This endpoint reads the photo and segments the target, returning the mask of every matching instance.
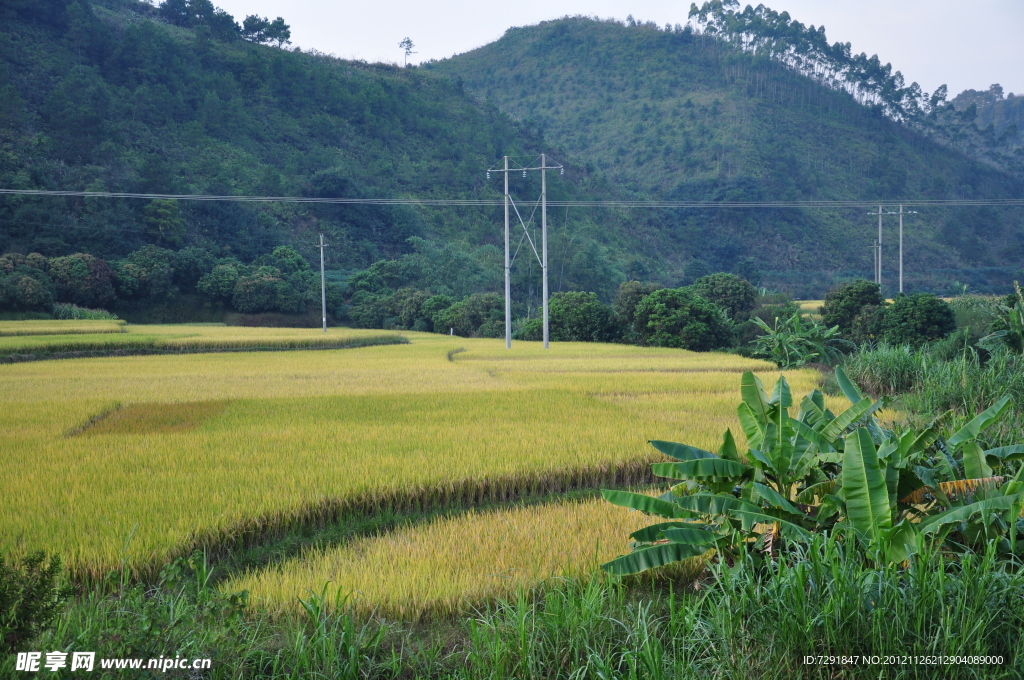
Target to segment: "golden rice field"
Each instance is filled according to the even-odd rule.
[[[27,320],[23,321],[6,321],[0,322],[0,337],[11,336],[44,335],[95,334],[126,332],[126,322],[119,320]]]
[[[401,336],[395,333],[354,329],[329,329],[326,334],[320,329],[231,327],[219,325],[125,325],[119,321],[44,321],[40,322],[0,322],[0,356],[7,355],[70,352],[89,352],[109,350],[147,350],[177,352],[253,349],[287,349],[339,347],[349,344],[363,344],[383,338],[394,340]],[[90,326],[81,324],[115,324],[116,331],[103,330],[100,326]],[[22,332],[5,332],[6,323],[16,323]],[[63,334],[56,334],[60,327],[53,324],[68,324],[68,328],[78,328]],[[51,324],[40,328],[23,326],[30,323]]]
[[[222,585],[227,592],[250,591],[250,604],[275,612],[297,611],[300,600],[325,591],[330,596],[329,605],[345,604],[355,612],[411,620],[460,612],[480,603],[508,596],[550,578],[590,575],[598,571],[599,565],[625,552],[627,535],[650,523],[644,515],[596,499],[511,508],[445,518],[383,535],[358,539],[340,547],[312,550],[283,564],[232,578]]]
[[[638,483],[647,479],[648,464],[659,456],[645,441],[664,438],[714,448],[726,427],[734,427],[740,372],[753,368],[768,382],[776,379],[772,365],[735,356],[614,345],[555,343],[547,352],[537,343],[518,343],[508,352],[501,341],[406,332],[411,343],[335,351],[247,352],[93,358],[0,365],[0,462],[4,470],[0,500],[0,551],[44,549],[61,553],[78,574],[99,576],[123,563],[138,572],[151,573],[168,559],[203,545],[214,547],[305,521],[329,519],[346,510],[366,511],[381,506],[416,507],[438,503],[509,499],[527,492],[550,492],[576,486]],[[200,333],[259,340],[305,336],[307,330],[176,327],[131,327],[131,333],[162,335]],[[814,388],[818,374],[803,370],[788,374],[796,394]],[[338,334],[374,333],[339,329]]]

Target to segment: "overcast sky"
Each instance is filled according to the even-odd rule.
[[[685,24],[690,3],[684,0],[523,0],[497,3],[492,0],[285,0],[214,0],[241,21],[245,15],[282,16],[291,26],[293,44],[335,54],[339,57],[375,61],[401,62],[404,56],[397,43],[408,35],[417,47],[412,60],[440,59],[476,48],[499,38],[508,27],[527,25],[567,15],[583,15],[622,19],[631,14],[638,20]],[[851,42],[855,53],[877,54],[903,73],[908,83],[915,80],[928,92],[946,82],[951,96],[967,88],[986,89],[991,83],[1000,83],[1006,92],[1024,93],[1024,0],[821,0],[779,0],[765,4],[779,11],[785,10],[804,24],[825,25],[829,41]]]

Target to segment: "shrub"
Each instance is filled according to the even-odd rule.
[[[755,340],[756,346],[753,356],[772,360],[781,368],[799,367],[813,361],[833,363],[842,357],[842,346],[853,344],[838,338],[838,327],[826,328],[819,322],[814,320],[803,320],[797,311],[786,320],[776,319],[771,326],[759,318],[755,318],[754,322],[766,333]]]
[[[8,564],[0,555],[0,650],[12,653],[23,647],[25,643],[50,626],[53,620],[61,611],[73,592],[72,588],[60,586],[58,582],[62,572],[61,560],[56,556],[47,557],[44,552],[37,552],[25,558],[19,563]]]
[[[913,346],[920,346],[930,341],[944,338],[957,328],[953,312],[948,304],[930,293],[917,293],[909,296],[900,296],[886,309],[882,326],[884,340],[892,345],[907,344]]]
[[[549,308],[550,335],[552,340],[563,341],[580,341],[607,342],[615,336],[615,329],[612,319],[612,310],[606,305],[600,302],[595,293],[574,291],[573,292],[557,293],[551,297]]]
[[[848,332],[849,339],[858,344],[862,345],[879,342],[883,337],[886,307],[878,305],[865,305],[854,319]]]
[[[86,253],[78,253],[69,256],[50,259],[49,275],[55,283],[58,300],[88,307],[102,307],[117,299],[113,284],[115,279],[114,273],[106,261]]]
[[[626,340],[632,342],[636,340],[636,333],[633,326],[635,311],[636,307],[645,296],[661,288],[661,284],[651,283],[644,283],[637,281],[628,281],[621,284],[612,305],[615,323],[619,326],[619,332]]]
[[[57,303],[53,305],[53,314],[54,318],[64,320],[117,320],[118,316],[102,309],[93,309],[85,308],[69,303]]]
[[[729,346],[732,335],[728,318],[718,306],[688,289],[660,289],[646,296],[636,307],[634,325],[644,345],[681,348],[697,351],[706,351]]]
[[[726,273],[717,273],[699,278],[692,284],[691,288],[702,297],[714,303],[726,312],[731,319],[735,321],[746,320],[757,306],[758,292],[748,281],[734,274]]]
[[[823,305],[821,309],[822,321],[827,327],[838,326],[843,334],[848,336],[852,330],[854,321],[866,306],[882,306],[884,302],[881,294],[879,285],[865,280],[857,280],[839,286],[826,294]]]

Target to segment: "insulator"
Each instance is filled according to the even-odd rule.
[[[526,174],[527,174],[525,170],[523,172],[523,178],[526,178]]]
[[[490,172],[487,172],[487,179],[490,179]]]
[[[560,175],[564,175],[564,168],[560,168]]]

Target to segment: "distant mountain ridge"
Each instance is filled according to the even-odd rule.
[[[1024,195],[1021,180],[935,142],[841,92],[823,86],[775,61],[745,53],[721,38],[675,29],[573,18],[509,30],[501,40],[464,55],[416,69],[367,64],[245,42],[237,31],[214,32],[201,21],[184,27],[167,23],[157,7],[135,0],[10,0],[0,10],[0,186],[19,188],[339,197],[498,198],[500,184],[483,172],[505,154],[531,159],[543,150],[566,165],[566,175],[550,179],[550,198],[591,200],[650,198],[716,200],[893,199]],[[182,202],[172,230],[160,223],[163,208],[129,200],[1,198],[0,249],[57,256],[79,251],[116,259],[148,243],[173,248],[192,246],[247,261],[286,243],[316,262],[315,235],[328,234],[328,265],[339,279],[374,262],[416,255],[421,278],[394,284],[446,288],[461,294],[501,287],[501,210],[487,209]],[[632,278],[675,285],[712,270],[735,271],[805,296],[818,295],[836,280],[870,272],[873,223],[861,210],[637,210],[575,208],[550,212],[553,290],[587,289],[609,297],[621,281]],[[1024,233],[1019,214],[1008,210],[934,209],[908,223],[908,287],[939,289],[955,278],[983,291],[1005,289],[1024,259]],[[535,300],[537,271],[525,255],[516,261],[512,281],[520,298]],[[515,195],[525,203],[536,196],[536,177],[512,178]],[[894,270],[894,249],[885,250],[885,271]],[[233,19],[213,10],[219,26]]]
[[[887,117],[879,107],[865,106],[848,93],[828,88],[774,60],[741,51],[715,36],[696,33],[686,27],[662,28],[652,24],[627,24],[576,17],[511,29],[497,42],[424,68],[464,81],[467,87],[516,117],[539,125],[549,143],[566,148],[569,161],[586,167],[629,196],[640,198],[760,200],[841,199],[892,200],[918,198],[1020,197],[1024,188],[1017,177],[975,160]],[[720,211],[636,216],[656,241],[668,244],[684,257],[697,257],[717,268],[729,268],[742,257],[753,257],[779,281],[800,279],[799,272],[871,269],[872,222],[862,210]],[[1018,211],[934,209],[907,229],[907,263],[910,274],[963,267],[988,268],[995,278],[1012,276],[1024,260],[1024,236]],[[886,272],[895,270],[894,248],[883,253]],[[893,237],[892,220],[888,217],[887,240]]]

